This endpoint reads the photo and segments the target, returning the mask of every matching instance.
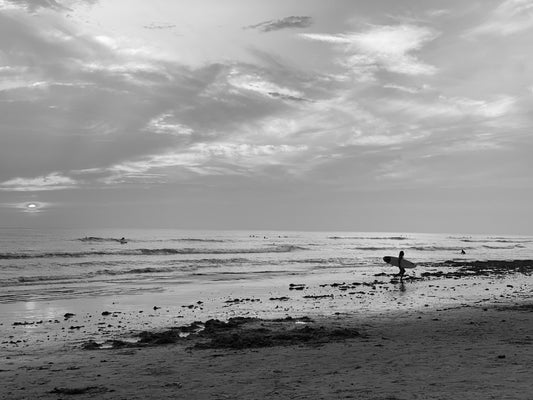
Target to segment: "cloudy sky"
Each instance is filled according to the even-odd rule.
[[[214,229],[264,229],[533,234],[531,223],[533,148],[533,0],[334,0],[0,0],[0,225],[32,227],[154,227]]]

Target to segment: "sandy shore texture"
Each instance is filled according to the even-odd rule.
[[[310,317],[299,315],[275,319],[262,319],[250,317],[234,317],[224,321],[213,319],[155,331],[137,332],[135,341],[114,340],[102,342],[88,340],[75,347],[53,352],[37,351],[4,357],[0,366],[0,398],[13,399],[343,399],[533,399],[533,383],[531,372],[533,361],[533,297],[531,291],[531,261],[509,269],[509,265],[470,265],[463,273],[437,274],[409,284],[416,285],[431,282],[433,290],[449,280],[469,282],[477,291],[487,291],[511,273],[522,286],[497,301],[491,298],[458,304],[415,307],[407,306],[366,314],[345,312],[327,313]],[[323,295],[320,300],[326,302],[334,298]],[[339,288],[329,285],[332,295]]]

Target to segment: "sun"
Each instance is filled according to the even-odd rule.
[[[30,213],[37,213],[41,211],[42,211],[43,204],[42,203],[34,202],[30,202],[23,205],[22,206],[24,211]]]
[[[16,208],[24,213],[31,214],[39,214],[46,211],[50,207],[50,203],[39,201],[29,201],[25,200],[27,201],[22,201],[18,203],[12,203],[12,207]]]

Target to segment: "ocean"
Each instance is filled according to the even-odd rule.
[[[116,296],[162,290],[168,285],[186,285],[199,282],[242,281],[261,279],[267,276],[296,276],[320,273],[332,275],[339,270],[386,266],[382,259],[386,255],[397,255],[400,250],[405,251],[405,258],[419,264],[429,265],[449,260],[508,260],[533,258],[533,238],[521,236],[469,235],[394,233],[216,231],[146,230],[60,230],[0,229],[0,303],[50,300],[111,295]],[[123,236],[127,243],[119,242]]]
[[[401,249],[405,252],[405,258],[417,264],[417,268],[408,272],[414,274],[442,267],[441,263],[448,260],[508,260],[533,259],[533,236],[353,232],[198,231],[192,230],[144,230],[0,229],[0,316],[5,336],[16,326],[26,327],[21,340],[45,342],[42,335],[50,335],[50,330],[42,328],[48,323],[59,323],[67,313],[89,317],[108,310],[130,316],[114,327],[140,329],[147,324],[155,327],[173,323],[178,319],[186,321],[202,318],[249,314],[271,315],[276,312],[289,312],[295,305],[287,303],[264,306],[269,299],[288,297],[295,285],[304,284],[320,293],[321,284],[348,281],[372,281],[380,273],[395,274],[398,269],[383,263],[383,256],[390,255],[396,256]],[[76,333],[97,334],[97,330],[77,329],[69,337],[82,337]],[[148,312],[154,317],[148,320],[131,316]],[[323,306],[311,305],[306,311],[324,311]],[[87,326],[78,321],[78,327]],[[351,302],[346,307],[355,307]]]

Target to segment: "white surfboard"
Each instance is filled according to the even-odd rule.
[[[386,256],[382,258],[385,262],[394,266],[398,266],[398,257],[390,256]],[[402,259],[402,267],[405,268],[415,268],[416,266],[417,265],[405,259]]]

